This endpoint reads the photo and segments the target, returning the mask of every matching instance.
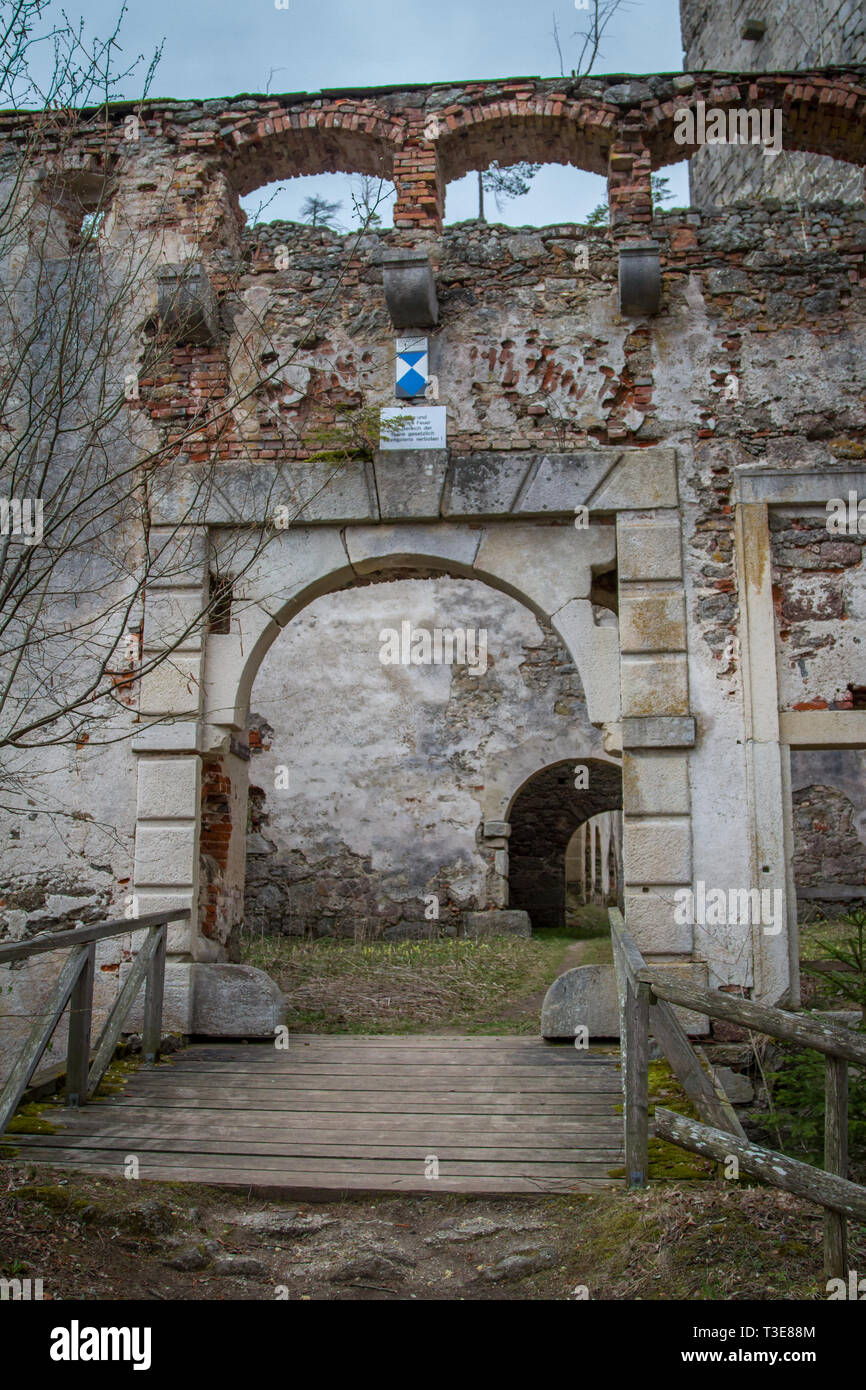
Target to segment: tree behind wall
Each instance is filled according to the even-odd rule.
[[[61,814],[57,778],[46,791],[44,750],[85,748],[132,735],[140,680],[173,657],[212,616],[210,598],[175,622],[169,639],[143,652],[145,597],[155,578],[190,581],[184,526],[198,517],[212,491],[222,441],[230,433],[241,450],[234,413],[240,405],[269,414],[296,453],[302,442],[274,405],[293,355],[253,351],[242,340],[234,378],[226,362],[225,392],[189,389],[190,400],[164,423],[159,380],[175,380],[177,349],[190,356],[182,324],[173,328],[155,312],[157,271],[164,262],[161,228],[128,220],[122,195],[124,161],[135,156],[135,129],[117,143],[119,115],[111,106],[138,66],[115,71],[118,30],[94,42],[44,0],[0,0],[5,41],[0,58],[0,110],[19,109],[14,140],[0,152],[0,512],[0,808]],[[189,474],[186,508],[174,523],[153,531],[153,488],[191,455],[207,461]],[[241,558],[225,554],[210,594],[224,609],[227,577],[239,578],[279,532],[266,527]],[[283,501],[277,469],[272,496],[262,500],[265,515]],[[47,38],[54,61],[45,82],[37,79]],[[146,97],[158,53],[142,79]],[[272,345],[260,322],[255,324],[265,349]]]

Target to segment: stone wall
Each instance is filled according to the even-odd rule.
[[[827,911],[832,904],[838,907],[862,905],[866,899],[866,753],[854,750],[828,750],[816,752],[796,751],[792,753],[792,777],[795,843],[794,870],[798,899],[802,903],[816,901]]]
[[[148,490],[150,538],[182,514],[193,536],[178,606],[199,613],[211,575],[267,530],[270,568],[238,585],[228,632],[194,633],[184,651],[136,684],[135,741],[33,756],[34,769],[62,805],[68,836],[34,811],[4,818],[3,931],[18,933],[58,917],[51,896],[82,893],[107,910],[122,910],[131,882],[138,764],[135,881],[144,909],[192,904],[194,924],[171,929],[169,971],[190,997],[192,970],[222,956],[241,919],[247,773],[272,754],[246,756],[247,678],[283,627],[315,596],[382,576],[377,564],[408,565],[416,578],[473,574],[526,599],[556,628],[602,710],[595,748],[623,755],[626,914],[641,946],[653,955],[709,960],[709,980],[780,998],[788,964],[758,979],[751,941],[672,925],[671,892],[694,879],[746,885],[772,861],[774,882],[784,874],[778,798],[765,798],[766,764],[752,766],[749,813],[743,811],[750,756],[778,749],[778,729],[757,741],[745,732],[756,679],[746,680],[738,646],[750,552],[738,543],[738,480],[752,466],[793,476],[805,467],[818,482],[837,464],[863,470],[866,422],[858,374],[866,344],[864,208],[780,206],[651,215],[649,173],[690,153],[674,141],[676,112],[694,104],[782,106],[796,147],[850,161],[861,159],[865,102],[860,71],[805,73],[530,79],[389,91],[143,103],[139,138],[127,139],[123,104],[58,153],[46,128],[44,166],[61,157],[113,191],[98,235],[100,256],[141,247],[140,291],[129,309],[129,335],[160,332],[157,274],[185,259],[202,266],[216,295],[211,342],[182,343],[127,404],[117,466],[132,466],[144,441],[159,461]],[[439,326],[428,335],[449,437],[443,456],[390,458],[378,450],[378,407],[394,402],[393,335],[376,254],[397,249],[428,253],[439,293]],[[563,223],[542,230],[440,225],[446,181],[494,159],[553,158],[609,175],[610,231]],[[245,232],[237,197],[269,179],[330,169],[386,174],[397,184],[396,230],[358,240],[286,224]],[[858,617],[822,619],[819,602],[806,623],[807,644],[783,676],[791,706],[827,701],[815,714],[854,719],[856,710],[829,707],[856,677]],[[642,318],[621,312],[617,288],[619,243],[652,233],[661,251],[661,312]],[[517,785],[564,754],[521,741],[479,779],[501,825]],[[143,651],[159,654],[170,637],[171,578],[148,584]],[[470,899],[485,867],[488,903],[505,837],[491,833],[468,866]],[[752,678],[763,660],[775,720],[774,630],[750,641]],[[0,113],[0,157],[9,164],[32,114]],[[621,589],[622,662],[615,635],[596,624],[592,603],[610,604]],[[6,1015],[39,994],[26,971],[14,971]],[[300,521],[271,536],[271,501],[285,499]],[[431,882],[432,859],[421,857],[405,901]],[[575,499],[592,506],[592,525],[584,537],[573,527]],[[365,870],[370,853],[359,836],[344,867]],[[834,571],[842,588],[862,569],[847,554]],[[201,508],[187,511],[203,470],[212,485]],[[269,710],[252,706],[280,734]],[[807,524],[808,507],[787,528]]]
[[[290,625],[270,650],[258,674],[251,702],[250,810],[244,923],[247,930],[266,933],[383,937],[460,932],[463,911],[503,905],[502,883],[482,842],[482,791],[500,770],[517,782],[529,748],[536,768],[571,754],[572,760],[601,751],[599,734],[588,721],[584,694],[575,668],[557,635],[514,600],[467,579],[391,582],[318,599]],[[464,665],[397,666],[380,664],[380,632],[407,621],[416,629],[472,627],[487,633],[487,671],[473,676]],[[426,915],[430,894],[438,898],[438,917]]]
[[[866,63],[866,12],[858,0],[817,0],[805,6],[796,0],[729,0],[724,6],[705,0],[680,0],[681,27],[686,71],[738,72],[803,69],[816,65]],[[738,200],[776,198],[806,202],[840,199],[858,203],[863,197],[863,169],[816,155],[790,152],[769,159],[749,147],[733,149],[704,147],[690,160],[690,192],[693,205],[729,204]],[[742,37],[746,21],[757,21],[766,27],[761,38]]]

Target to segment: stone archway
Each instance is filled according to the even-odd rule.
[[[204,683],[209,747],[203,755],[203,796],[200,835],[203,869],[199,898],[199,937],[193,947],[196,960],[224,960],[244,906],[248,753],[244,739],[254,678],[266,652],[291,620],[319,595],[400,577],[422,578],[442,575],[479,580],[519,601],[557,630],[584,683],[590,720],[599,726],[616,723],[619,715],[617,627],[596,625],[590,595],[597,575],[612,566],[617,545],[613,527],[599,524],[580,532],[562,525],[502,524],[478,528],[452,522],[419,527],[297,528],[277,537],[245,572],[232,597],[231,631],[207,637]],[[239,543],[236,535],[230,539],[236,556]]]
[[[565,919],[565,862],[568,846],[576,829],[602,811],[617,810],[622,807],[622,775],[618,763],[586,758],[582,763],[570,760],[553,764],[541,769],[526,781],[515,796],[509,814],[511,832],[509,844],[509,906],[527,911],[534,929],[563,926]],[[574,775],[576,767],[586,768],[587,777]],[[578,789],[576,782],[588,784]]]

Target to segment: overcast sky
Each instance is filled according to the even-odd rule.
[[[121,32],[123,61],[165,43],[151,94],[178,98],[223,96],[241,93],[317,91],[323,88],[394,85],[410,82],[440,82],[522,75],[558,76],[561,65],[552,34],[555,14],[567,72],[578,61],[577,33],[589,16],[567,0],[401,0],[288,0],[288,9],[277,9],[277,0],[130,0]],[[627,0],[614,17],[593,70],[598,73],[644,73],[682,70],[678,0]],[[528,195],[487,211],[488,220],[537,225],[582,219],[605,195],[603,179],[563,166],[547,166],[538,174]],[[313,191],[343,204],[337,218],[348,226],[352,218],[351,191],[346,177],[336,175],[292,180],[267,207],[263,217],[297,217],[302,201]],[[92,33],[109,32],[119,13],[121,0],[75,0],[66,7],[71,17],[80,12]],[[449,186],[445,220],[454,221],[477,215],[474,174]],[[686,165],[667,172],[677,205],[688,203]],[[263,200],[254,194],[243,205],[252,213]],[[140,92],[130,80],[124,94],[133,99]],[[390,224],[390,214],[383,205],[384,223]]]

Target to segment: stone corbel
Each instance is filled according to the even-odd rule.
[[[182,343],[214,344],[219,337],[219,314],[216,294],[201,263],[197,262],[164,265],[157,271],[158,293],[158,308],[163,330],[173,335]]]
[[[407,249],[388,249],[381,252],[375,261],[383,266],[383,280],[387,308],[394,328],[427,328],[437,326],[439,314],[433,271],[426,251]]]
[[[648,241],[639,243],[630,243],[619,248],[619,296],[620,314],[643,317],[657,314],[660,308],[661,296],[661,281],[659,248],[656,243]]]

